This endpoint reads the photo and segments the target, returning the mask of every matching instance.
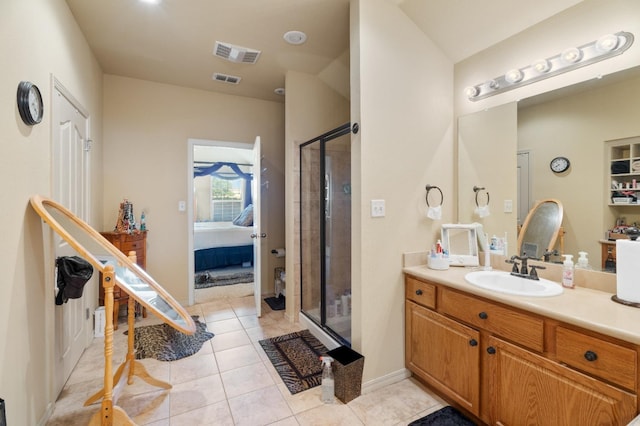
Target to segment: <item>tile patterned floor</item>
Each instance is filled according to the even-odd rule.
[[[320,386],[292,396],[260,347],[259,340],[300,330],[299,324],[291,324],[284,317],[283,311],[273,311],[263,302],[261,319],[256,316],[253,296],[219,299],[187,308],[190,314],[199,316],[216,336],[205,344],[197,354],[177,361],[163,362],[152,359],[140,360],[151,376],[174,385],[170,390],[155,388],[137,377],[132,385],[126,386],[117,403],[139,425],[163,426],[222,425],[292,425],[404,425],[442,407],[445,403],[411,378],[362,395],[345,405],[336,399],[336,404],[324,405],[320,400]],[[83,355],[56,403],[55,410],[47,425],[53,426],[86,425],[99,407],[99,403],[83,408],[84,401],[103,386],[103,339],[96,339]],[[122,327],[114,333],[114,351],[115,369],[126,353],[125,319],[121,318]],[[137,320],[136,326],[160,322],[151,317]]]

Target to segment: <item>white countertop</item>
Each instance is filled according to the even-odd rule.
[[[429,269],[426,265],[404,267],[402,272],[436,283],[460,290],[538,314],[610,336],[635,344],[640,344],[640,308],[622,305],[611,300],[612,294],[602,291],[579,287],[572,289],[565,289],[562,295],[549,297],[532,297],[514,296],[483,289],[465,282],[464,275],[479,268],[452,267],[446,271]]]

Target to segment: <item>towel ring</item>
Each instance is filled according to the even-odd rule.
[[[475,193],[475,202],[477,207],[481,207],[478,200],[479,193],[482,191],[484,191],[486,192],[487,197],[486,203],[485,206],[481,206],[484,207],[489,206],[490,196],[488,192],[489,191],[485,191],[485,188],[486,187],[481,187],[475,186],[474,185],[473,190]]]
[[[431,207],[429,201],[428,196],[429,198],[429,193],[432,189],[436,189],[440,193],[441,199],[439,205],[442,205],[443,203],[443,194],[441,189],[437,186],[430,185],[426,185],[426,194],[425,198],[427,206],[430,207]]]

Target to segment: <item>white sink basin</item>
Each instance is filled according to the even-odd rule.
[[[544,297],[555,296],[563,293],[563,288],[560,284],[544,279],[534,280],[513,276],[509,272],[501,271],[476,271],[466,274],[465,279],[471,284],[481,288],[507,294],[532,297]]]

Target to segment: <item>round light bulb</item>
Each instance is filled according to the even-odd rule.
[[[520,82],[523,79],[524,75],[521,70],[517,69],[510,69],[505,75],[505,80],[510,83],[512,84]]]
[[[596,49],[601,52],[608,52],[614,50],[618,46],[619,40],[617,35],[611,34],[606,34],[598,39],[596,43]]]
[[[551,67],[550,62],[546,59],[540,59],[535,61],[532,65],[532,67],[536,72],[541,74],[549,71]]]
[[[466,88],[465,88],[464,92],[465,94],[468,98],[472,98],[476,97],[479,93],[479,91],[477,87],[475,86],[470,86]]]
[[[567,49],[562,52],[561,57],[563,61],[570,64],[578,62],[582,57],[582,51],[577,48],[573,47]]]

